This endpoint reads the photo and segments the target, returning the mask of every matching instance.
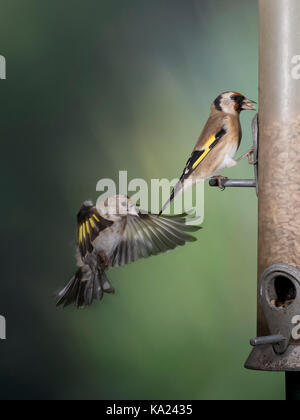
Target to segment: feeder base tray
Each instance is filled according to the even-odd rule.
[[[272,346],[268,345],[266,346],[258,346],[253,349],[248,359],[245,364],[245,368],[250,370],[273,371],[300,371],[300,345],[290,345],[287,350],[283,355],[279,355],[275,353]]]

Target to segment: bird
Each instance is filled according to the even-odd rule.
[[[240,93],[229,91],[220,94],[212,103],[210,115],[193,151],[187,162],[181,177],[173,190],[169,199],[164,205],[161,210],[160,215],[164,212],[178,194],[183,192],[195,184],[203,180],[206,180],[214,176],[221,170],[235,166],[243,158],[247,157],[250,164],[256,163],[250,158],[253,154],[253,148],[236,160],[232,159],[240,146],[242,135],[242,131],[240,121],[240,113],[244,110],[256,110],[255,101],[248,99]],[[216,176],[219,188],[223,189],[221,182],[225,177]]]
[[[85,201],[77,214],[77,235],[76,256],[78,268],[75,274],[68,283],[57,295],[56,305],[65,307],[74,303],[79,308],[84,308],[91,305],[94,300],[102,300],[104,293],[111,294],[116,292],[106,276],[107,271],[112,268],[124,266],[142,258],[160,254],[184,245],[188,242],[193,242],[197,240],[191,233],[198,231],[201,227],[197,225],[186,224],[193,216],[186,214],[165,217],[141,211],[129,197],[120,194],[106,199],[95,206],[92,201]]]

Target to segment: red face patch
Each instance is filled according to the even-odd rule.
[[[234,105],[234,108],[237,113],[241,113],[239,102],[238,104],[237,101]]]
[[[233,95],[240,96],[244,96],[242,94],[237,92],[233,92]]]

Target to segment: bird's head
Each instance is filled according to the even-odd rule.
[[[115,195],[98,204],[97,202],[97,208],[100,213],[105,216],[106,215],[118,219],[122,216],[130,215],[137,216],[138,214],[135,204],[130,198],[124,195]]]
[[[235,92],[225,92],[218,96],[211,107],[215,110],[226,113],[235,115],[239,115],[241,111],[246,110],[251,110],[255,111],[256,107],[255,106],[256,102],[246,98],[245,96],[239,93]]]

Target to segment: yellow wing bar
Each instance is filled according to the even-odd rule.
[[[203,150],[203,152],[200,157],[196,160],[192,167],[193,170],[196,169],[196,168],[207,155],[211,150],[210,146],[214,143],[216,139],[216,135],[211,135],[204,145]]]
[[[90,253],[93,252],[93,243],[96,238],[100,232],[111,226],[114,223],[102,217],[98,214],[97,209],[93,206],[84,204],[81,208],[77,216],[78,230],[77,235],[77,239],[80,252],[82,257],[85,257],[88,252]]]

